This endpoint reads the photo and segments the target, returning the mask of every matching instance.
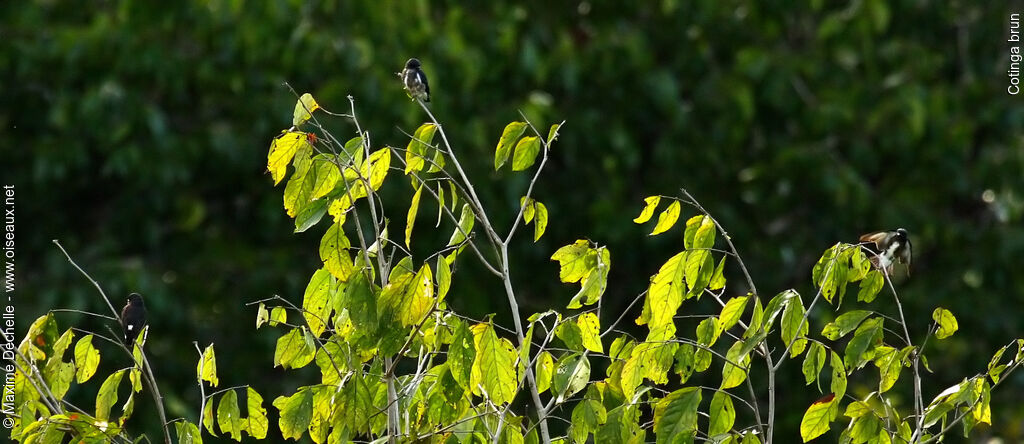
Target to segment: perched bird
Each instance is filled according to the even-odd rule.
[[[125,340],[125,344],[131,347],[143,328],[146,324],[146,310],[144,302],[141,296],[137,293],[132,293],[127,297],[127,302],[121,312],[121,323],[123,328]]]
[[[411,58],[406,63],[405,67],[402,72],[398,73],[399,77],[401,78],[405,88],[409,92],[410,97],[417,98],[425,102],[430,102],[430,91],[428,81],[426,76],[421,69],[421,62],[416,58]]]
[[[899,228],[894,231],[882,231],[865,234],[860,237],[859,241],[867,243],[866,246],[874,255],[871,259],[876,268],[884,270],[888,273],[892,271],[892,266],[896,262],[906,265],[908,274],[909,272],[912,254],[912,245],[906,230],[902,228]]]

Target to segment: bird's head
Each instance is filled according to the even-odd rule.
[[[406,63],[405,68],[408,69],[415,69],[420,68],[421,64],[421,62],[416,58],[410,58]]]
[[[901,239],[905,239],[908,237],[908,233],[906,229],[902,228],[898,228],[896,231],[896,235]]]
[[[133,292],[129,295],[127,299],[127,303],[132,305],[145,306],[141,295]]]

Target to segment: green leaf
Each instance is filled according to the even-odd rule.
[[[807,341],[805,338],[809,330],[808,322],[805,318],[806,313],[802,301],[799,297],[794,297],[789,299],[783,314],[781,328],[781,336],[784,342],[790,349],[790,357],[798,356],[805,349]]]
[[[407,147],[405,155],[406,165],[404,173],[407,175],[415,171],[421,171],[424,167],[426,163],[427,150],[433,140],[437,127],[432,123],[423,123],[415,132]]]
[[[313,394],[309,387],[303,387],[290,397],[280,396],[274,400],[273,405],[280,411],[279,420],[279,429],[284,439],[300,439],[310,424],[312,418],[313,408]]]
[[[274,327],[282,323],[287,323],[287,310],[283,307],[277,306],[272,309],[270,313],[269,322],[270,326]]]
[[[633,219],[633,223],[642,224],[648,221],[653,215],[654,211],[660,202],[661,196],[650,196],[645,199],[645,206],[642,211],[640,215]]]
[[[591,264],[588,269],[582,281],[581,289],[573,297],[566,308],[573,309],[580,308],[585,305],[590,305],[596,303],[604,293],[607,287],[607,278],[610,267],[610,253],[605,247],[601,247],[596,250],[589,250],[584,260],[584,264]]]
[[[345,300],[350,319],[356,328],[367,335],[373,335],[376,331],[378,327],[378,316],[377,299],[374,294],[374,290],[365,273],[360,272],[355,274],[345,289]]]
[[[437,262],[435,267],[437,272],[437,303],[439,304],[443,301],[449,290],[451,285],[451,271],[450,266],[443,256],[439,255],[437,259]]]
[[[831,322],[824,327],[822,331],[822,335],[833,341],[837,340],[855,330],[863,320],[873,313],[867,310],[853,310],[838,317],[835,321]]]
[[[252,437],[260,440],[265,439],[268,431],[267,409],[262,406],[263,402],[263,398],[257,391],[250,387],[247,387],[247,417],[245,421],[245,429]]]
[[[596,432],[600,426],[607,422],[607,411],[600,401],[593,399],[585,399],[576,405],[571,414],[572,434],[576,442],[582,442],[586,440],[590,433]]]
[[[449,241],[447,246],[453,246],[462,243],[472,231],[475,220],[471,207],[467,204],[463,204],[460,217],[458,224]]]
[[[330,272],[323,267],[313,274],[305,290],[302,307],[303,309],[303,315],[313,335],[319,337],[323,332],[331,313],[330,295],[331,289],[334,284],[334,279]]]
[[[591,249],[589,241],[581,239],[572,244],[564,246],[560,248],[551,256],[551,260],[559,261],[560,267],[560,280],[564,283],[572,283],[577,282],[584,278],[597,263],[597,256],[593,249]]]
[[[301,209],[295,218],[295,233],[303,232],[320,221],[326,212],[328,203],[327,200],[321,199],[313,201]]]
[[[773,324],[777,316],[787,305],[789,300],[793,298],[799,298],[799,295],[794,290],[790,289],[782,292],[773,297],[765,307],[761,317],[762,321],[762,327],[765,332],[770,332]]]
[[[305,328],[294,328],[289,332],[278,339],[275,351],[274,364],[275,367],[279,365],[286,369],[291,368],[300,368],[311,362],[314,357],[313,348],[306,340]]]
[[[453,379],[464,388],[469,389],[471,372],[476,358],[476,350],[473,335],[465,322],[454,320],[453,338],[448,350],[448,367]]]
[[[96,402],[96,420],[105,421],[109,419],[110,410],[113,405],[116,404],[118,399],[117,390],[126,370],[120,370],[108,376],[101,386],[97,395]]]
[[[639,325],[649,324],[652,329],[672,323],[675,315],[683,299],[683,295],[685,290],[683,282],[687,252],[680,252],[665,262],[651,281],[641,316],[635,321]]]
[[[504,129],[495,151],[494,167],[497,171],[507,160],[513,146],[527,128],[526,122],[510,122]]]
[[[424,264],[405,288],[403,296],[397,298],[397,304],[393,306],[398,316],[398,321],[405,327],[419,324],[428,315],[434,304],[434,288],[432,272],[428,264]],[[382,300],[386,298],[383,294]]]
[[[202,438],[200,430],[195,424],[191,423],[186,420],[175,422],[175,428],[178,439],[178,444],[202,444]]]
[[[547,136],[546,143],[549,145],[557,139],[559,130],[563,124],[553,124],[549,129],[548,138]]]
[[[542,351],[539,355],[535,363],[535,369],[538,393],[542,393],[550,387],[555,368],[552,355],[546,351]]]
[[[658,401],[655,407],[654,430],[659,443],[663,442],[674,443],[693,442],[696,432],[698,415],[697,411],[702,398],[702,393],[699,387],[687,387],[675,391]]]
[[[212,397],[205,403],[203,414],[202,423],[210,434],[215,437],[218,436],[215,431],[215,426],[214,403]]]
[[[577,324],[580,329],[583,347],[591,351],[598,353],[603,353],[604,351],[599,334],[600,334],[599,320],[596,314],[589,312],[580,315],[577,319]]]
[[[719,262],[713,273],[707,289],[714,290],[719,290],[725,287],[726,283],[726,280],[724,276],[724,265],[726,257],[727,256],[723,256]]]
[[[699,344],[708,347],[714,345],[723,330],[720,326],[718,319],[710,317],[701,321],[698,325],[696,331],[696,337]]]
[[[871,414],[861,416],[853,421],[852,427],[850,429],[850,436],[854,442],[858,443],[875,442],[878,438],[879,433],[881,426],[876,416]]]
[[[831,357],[830,362],[832,369],[832,377],[830,387],[835,396],[841,399],[845,395],[847,387],[847,381],[846,368],[842,360],[836,352],[832,351],[830,353]]]
[[[217,419],[218,425],[222,433],[229,433],[234,440],[241,441],[241,433],[243,425],[240,415],[236,391],[230,390],[221,397],[217,410]]]
[[[877,270],[870,270],[860,284],[860,289],[858,293],[857,300],[869,303],[873,302],[884,285],[884,278],[881,272]]]
[[[336,222],[327,230],[321,241],[319,248],[319,254],[326,270],[333,276],[340,281],[347,282],[354,271],[355,271],[353,262],[348,250],[351,246],[350,242],[345,235],[342,223]]]
[[[719,324],[722,331],[726,331],[738,322],[742,316],[750,296],[739,296],[729,300],[722,309],[719,318]]]
[[[304,93],[299,99],[296,104],[293,113],[293,126],[298,126],[308,121],[311,117],[311,113],[320,108],[315,100],[310,93]]]
[[[77,342],[74,352],[74,357],[76,369],[76,382],[82,384],[91,378],[96,372],[100,359],[100,353],[92,344],[93,335],[90,334],[83,337]]]
[[[874,362],[880,373],[879,386],[879,393],[883,393],[892,388],[898,379],[903,366],[903,359],[912,349],[908,348],[905,352],[898,351],[891,347],[885,346],[879,346],[876,350]]]
[[[681,205],[679,201],[673,201],[663,212],[659,214],[658,221],[654,229],[650,234],[652,236],[660,234],[670,229],[675,224],[679,217],[681,209]]]
[[[744,347],[742,342],[736,341],[730,348],[726,354],[726,363],[723,365],[721,389],[726,389],[736,387],[743,383],[746,379],[749,366],[750,354],[741,354]]]
[[[726,391],[716,391],[712,399],[708,413],[710,418],[708,435],[713,436],[729,432],[734,425],[736,414],[731,396]]]
[[[217,375],[216,357],[214,351],[213,344],[210,344],[204,351],[200,360],[197,364],[197,369],[196,367],[198,381],[207,381],[214,387],[218,386],[219,382]]]
[[[826,351],[823,345],[818,342],[813,342],[805,358],[802,366],[802,370],[805,377],[806,383],[808,385],[817,380],[820,373],[825,363]]]
[[[934,310],[932,316],[933,319],[938,326],[938,328],[935,334],[936,338],[941,340],[952,336],[958,329],[958,324],[956,319],[953,314],[949,311],[940,307]]]
[[[552,390],[558,394],[556,403],[563,402],[586,387],[589,382],[591,367],[588,358],[581,354],[576,353],[562,358],[559,361],[557,369],[552,381]]]
[[[488,398],[495,404],[502,404],[511,402],[516,393],[517,380],[515,363],[516,355],[514,348],[507,341],[498,338],[492,324],[481,324],[480,333],[475,337],[477,348],[477,354],[473,366],[475,372],[479,372],[482,384]]]
[[[316,168],[313,187],[310,195],[310,199],[318,199],[327,195],[334,190],[341,178],[341,174],[337,164],[335,164],[333,158],[322,155],[319,155],[313,158],[313,164]]]
[[[405,243],[408,249],[410,246],[412,232],[418,210],[421,197],[424,186],[422,185],[417,186],[407,213],[407,222],[405,230]]]
[[[838,406],[839,400],[837,396],[831,395],[824,401],[818,401],[812,404],[805,412],[800,425],[800,431],[803,442],[807,442],[829,431],[831,421],[834,420],[838,413]]]
[[[556,331],[556,337],[562,341],[570,351],[582,351],[583,347],[583,334],[579,325],[573,322],[563,322],[558,324]]]
[[[883,330],[883,319],[879,317],[875,317],[865,321],[860,325],[847,345],[845,352],[844,361],[846,367],[853,368],[860,368],[867,362],[873,358],[873,350],[876,345],[881,343]]]
[[[539,137],[534,136],[521,138],[515,148],[512,167],[513,171],[521,171],[526,169],[533,165],[541,146]]]
[[[344,425],[354,432],[359,433],[366,433],[370,428],[370,418],[378,411],[374,404],[374,398],[371,393],[371,388],[361,372],[355,372],[352,377],[342,389],[333,417],[329,418],[336,428],[339,424]],[[325,401],[330,401],[330,390],[325,395]],[[386,390],[386,386],[381,384],[382,389]],[[326,414],[321,414],[326,419]],[[326,404],[323,408],[327,408]]]
[[[545,233],[549,218],[548,215],[548,211],[543,203],[535,200],[534,207],[535,205],[536,215],[534,225],[534,242],[537,242],[543,235]]]

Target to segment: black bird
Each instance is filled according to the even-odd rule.
[[[123,328],[125,340],[125,344],[131,347],[143,328],[146,324],[146,310],[144,302],[141,296],[137,293],[132,293],[127,297],[127,302],[121,312],[121,323]]]
[[[867,243],[866,247],[875,255],[871,258],[873,264],[878,268],[883,270],[887,273],[891,273],[894,263],[898,262],[906,265],[909,276],[910,265],[912,257],[912,245],[907,232],[904,228],[899,228],[894,231],[882,231],[865,234],[859,238],[860,241]]]
[[[406,63],[404,70],[397,75],[402,79],[405,89],[409,92],[410,97],[419,99],[425,102],[430,102],[430,91],[428,82],[426,76],[421,69],[421,62],[416,58],[411,58]]]

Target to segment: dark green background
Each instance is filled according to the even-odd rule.
[[[689,190],[728,228],[765,299],[791,286],[810,298],[810,267],[825,248],[868,231],[906,227],[917,250],[910,280],[897,280],[915,337],[921,338],[937,305],[953,310],[960,322],[960,335],[930,344],[926,398],[984,368],[994,349],[1024,334],[1024,277],[1019,268],[1024,252],[1024,97],[1007,95],[1008,13],[1024,13],[1022,2],[856,1],[846,4],[811,0],[796,2],[549,2],[509,3],[326,1],[314,6],[301,1],[75,2],[4,2],[0,7],[0,117],[3,182],[17,185],[18,334],[51,307],[106,311],[92,286],[70,266],[49,240],[57,238],[121,305],[128,291],[144,293],[153,320],[149,346],[171,415],[196,421],[195,353],[191,341],[216,344],[222,386],[253,384],[268,401],[314,379],[310,373],[273,370],[272,349],[278,331],[254,330],[255,310],[243,304],[278,293],[296,302],[319,261],[316,252],[323,225],[297,236],[264,167],[270,138],[289,125],[295,99],[282,82],[312,93],[327,110],[347,112],[350,94],[375,147],[404,145],[425,116],[404,94],[394,75],[409,56],[420,57],[433,89],[432,105],[499,227],[506,227],[529,177],[493,169],[493,149],[503,126],[523,112],[540,127],[567,121],[536,194],[552,213],[547,236],[535,245],[525,238],[514,246],[515,275],[526,313],[564,306],[574,290],[557,283],[557,264],[546,260],[557,247],[585,237],[609,247],[614,258],[603,323],[624,309],[665,259],[681,248],[679,231],[648,239],[651,227],[632,224],[645,196]],[[508,311],[497,283],[466,256],[449,300],[457,309],[478,317],[493,312],[507,320]],[[994,399],[994,425],[976,433],[1020,440],[1024,434],[1024,374],[1017,372]],[[781,436],[794,436],[802,411],[820,395],[812,386],[805,389],[795,362],[782,392]],[[402,179],[392,178],[393,237],[400,237],[408,194]],[[129,430],[156,432],[139,422],[153,417],[149,400],[139,404]],[[102,371],[128,366],[129,359],[107,346]],[[81,317],[62,314],[60,327],[106,328]],[[354,134],[350,125],[338,119],[329,125],[343,141]],[[735,268],[728,271],[733,294],[746,292]],[[870,391],[871,378],[853,379],[853,394]],[[434,236],[423,222],[416,236],[447,239],[448,228]],[[713,309],[704,301],[683,307],[692,314]],[[87,407],[95,386],[75,393]],[[814,317],[814,332],[832,315],[824,311]],[[891,310],[890,296],[877,307]]]

